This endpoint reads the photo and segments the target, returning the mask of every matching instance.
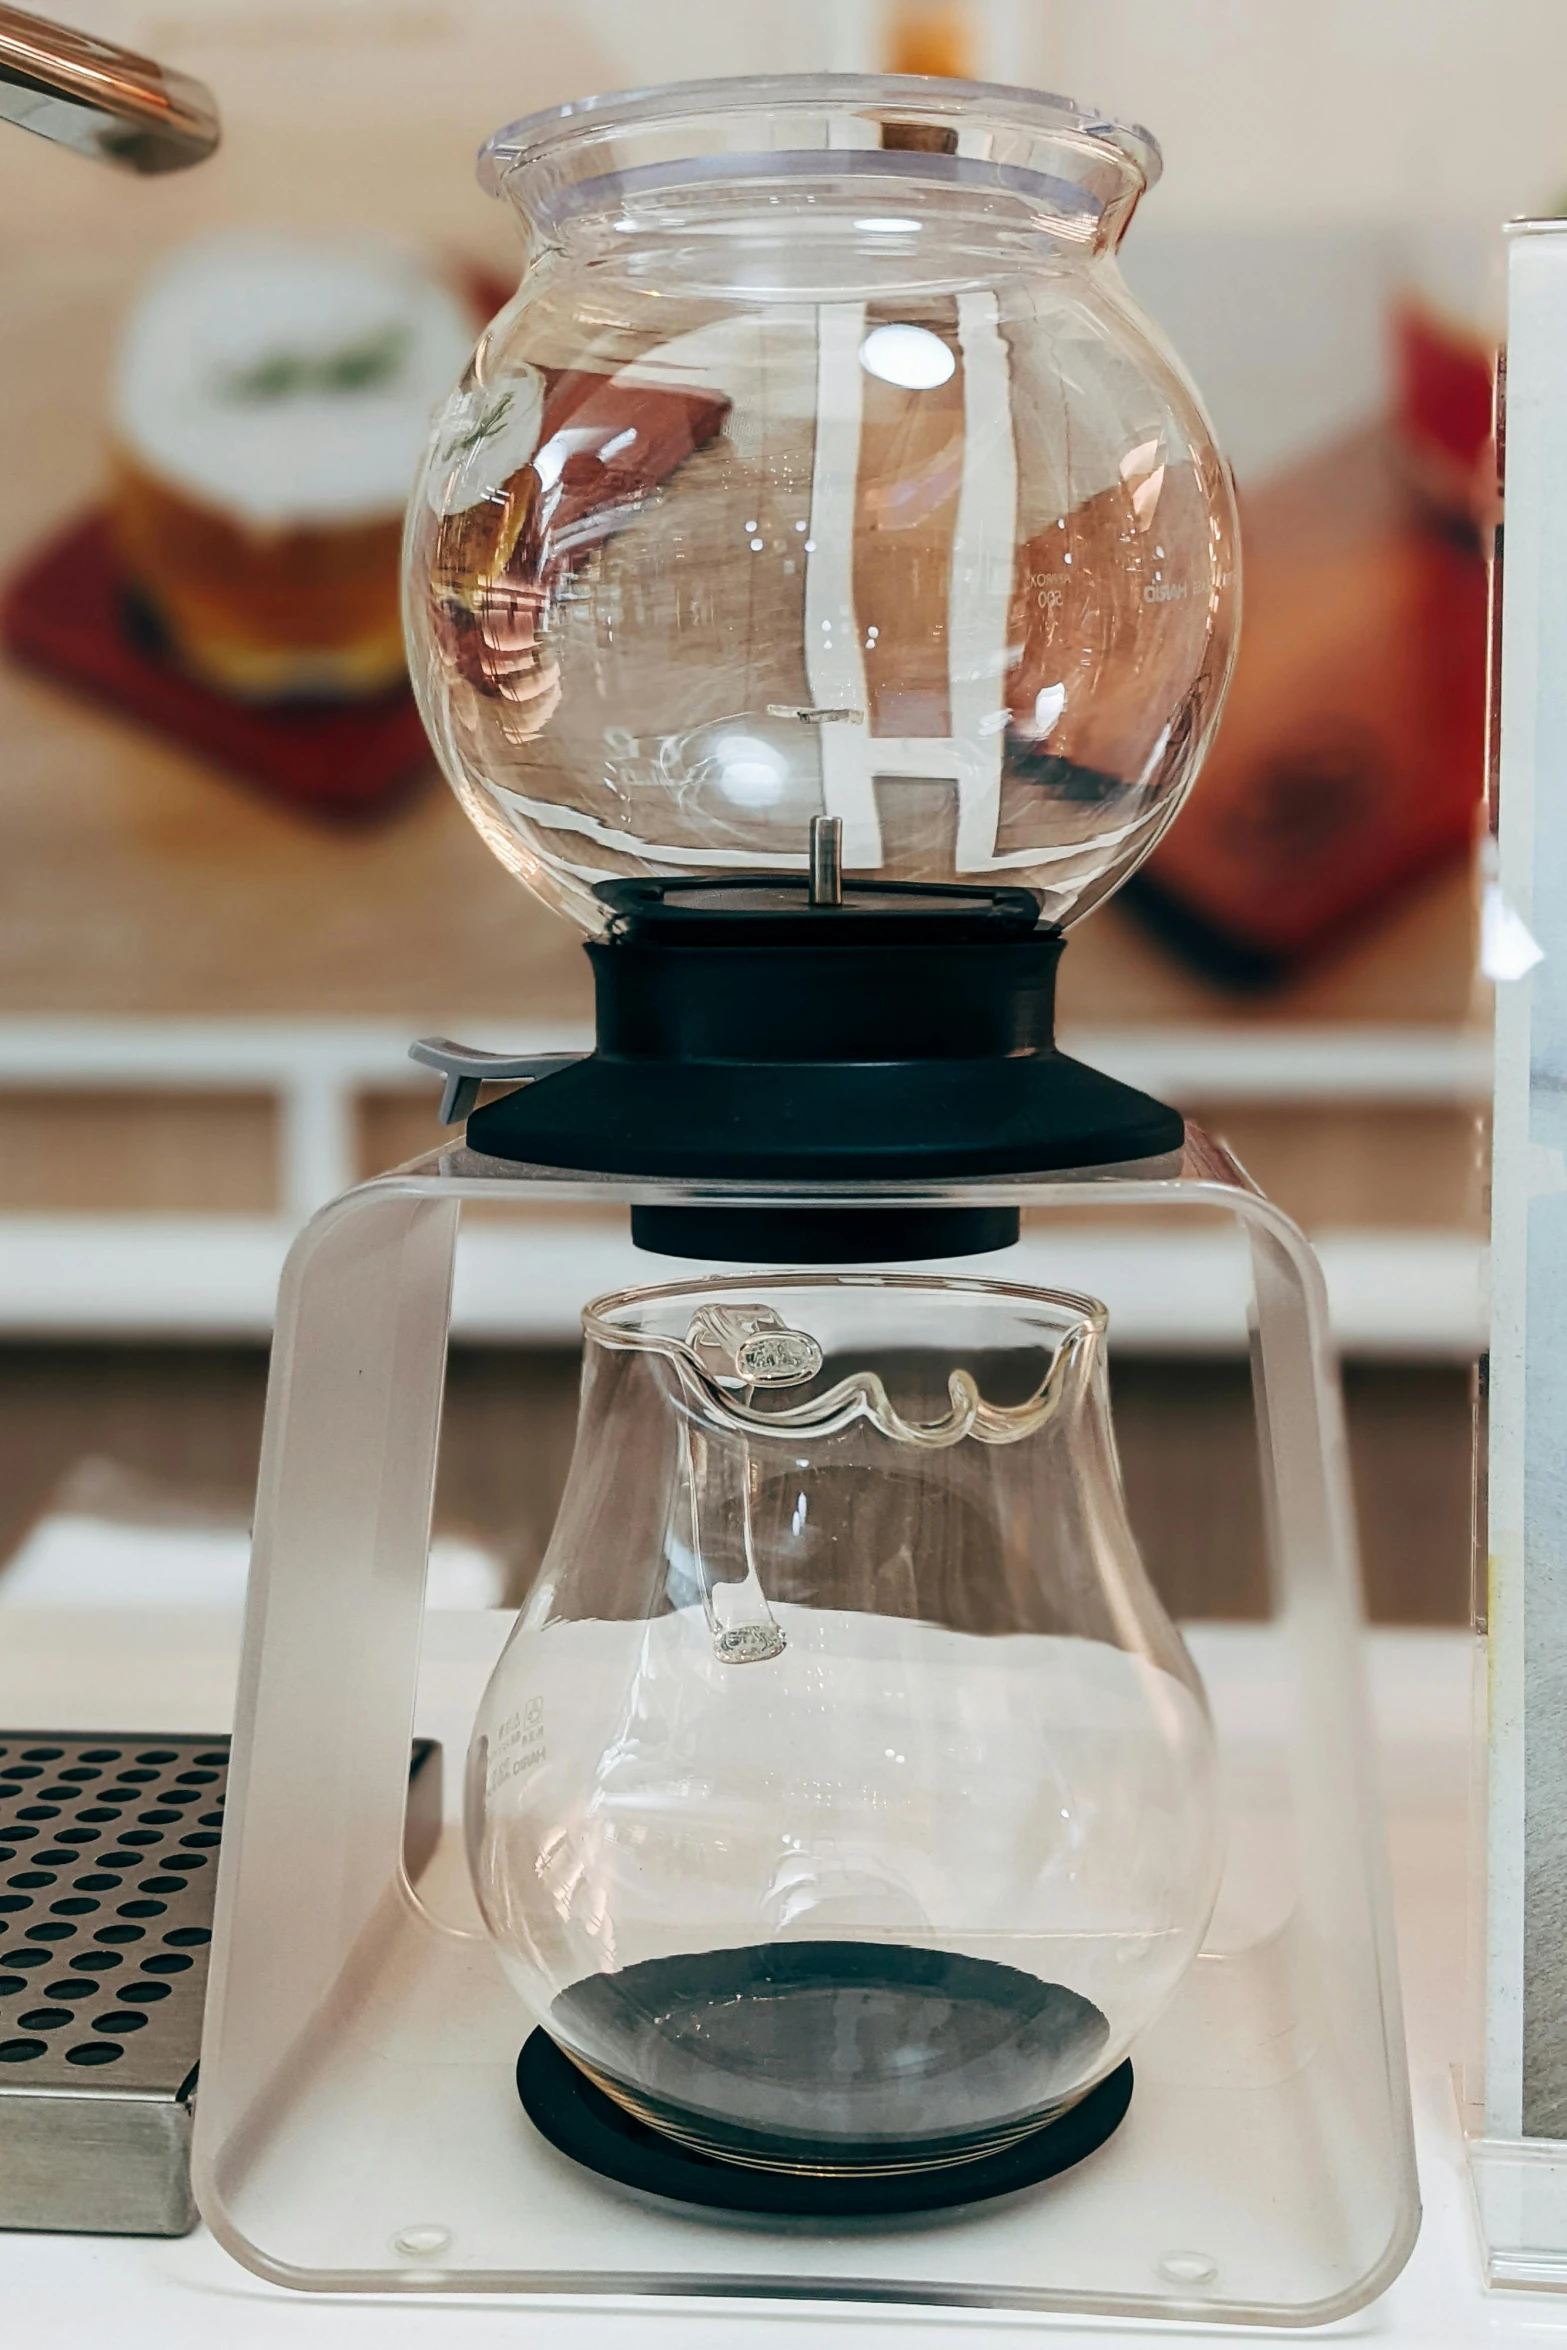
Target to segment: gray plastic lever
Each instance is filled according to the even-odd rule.
[[[580,1053],[514,1055],[467,1046],[445,1037],[419,1039],[409,1047],[409,1058],[440,1073],[446,1078],[439,1113],[443,1124],[452,1125],[464,1120],[475,1106],[482,1085],[489,1082],[533,1082],[566,1070],[588,1056]]]

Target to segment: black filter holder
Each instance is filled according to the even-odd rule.
[[[1156,1158],[1180,1148],[1184,1126],[1178,1112],[1055,1049],[1054,991],[1062,934],[1040,927],[1038,903],[1025,889],[849,881],[838,905],[813,904],[806,877],[626,880],[598,886],[611,917],[606,936],[587,945],[596,988],[596,1049],[590,1057],[476,1110],[467,1123],[469,1146],[492,1157],[575,1171],[709,1179],[868,1183],[1039,1173]],[[978,1253],[1011,1245],[1020,1227],[1016,1208],[826,1204],[819,1207],[634,1206],[633,1240],[658,1252],[733,1261],[871,1262]]]

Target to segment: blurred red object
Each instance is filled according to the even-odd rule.
[[[1238,984],[1273,981],[1369,921],[1425,875],[1470,853],[1484,790],[1487,565],[1474,528],[1438,519],[1412,486],[1396,436],[1377,429],[1339,444],[1242,501],[1245,614],[1236,676],[1216,743],[1188,807],[1127,893],[1193,959]]]
[[[518,291],[521,269],[520,255],[518,268],[508,275],[486,263],[459,257],[450,262],[448,276],[471,312],[477,330],[487,326]]]
[[[1412,296],[1396,312],[1393,324],[1395,419],[1402,445],[1421,489],[1446,513],[1469,516],[1482,525],[1491,519],[1496,487],[1493,445],[1493,397],[1496,346],[1479,328],[1456,321]]]
[[[0,602],[0,634],[12,655],[92,697],[123,710],[296,808],[334,815],[365,815],[397,803],[433,768],[430,749],[408,686],[368,701],[255,705],[232,700],[192,679],[159,651],[149,624],[138,627],[104,514],[94,512],[47,545],[10,581]]]

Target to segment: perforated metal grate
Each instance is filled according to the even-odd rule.
[[[189,2150],[229,1752],[223,1737],[0,1732],[0,2227],[173,2235],[194,2225]],[[403,1846],[410,1875],[417,1876],[439,1840],[442,1812],[440,1747],[421,1739],[413,1744]]]
[[[119,2090],[181,2095],[195,2064],[199,2043],[228,1758],[226,1740],[80,1738],[29,1733],[0,1737],[0,2091],[82,2089],[90,2082]]]

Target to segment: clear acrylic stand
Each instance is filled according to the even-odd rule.
[[[240,2262],[273,2281],[313,2290],[815,2298],[1299,2326],[1344,2317],[1385,2289],[1410,2253],[1419,2217],[1390,1909],[1358,1644],[1358,1582],[1338,1388],[1319,1267],[1300,1233],[1212,1142],[1190,1128],[1183,1157],[1158,1167],[943,1186],[777,1187],[571,1177],[445,1152],[351,1193],[318,1215],[294,1248],[281,1286],[195,2133],[194,2179],[202,2216]],[[512,2084],[526,2019],[473,1916],[439,1917],[402,1868],[403,1801],[416,1694],[455,1243],[463,1207],[644,1200],[789,1204],[823,1196],[1082,1211],[1228,1213],[1250,1243],[1254,1387],[1268,1511],[1276,1680],[1220,1731],[1230,1847],[1210,1941],[1170,2011],[1134,2050],[1138,2085],[1128,2121],[1101,2153],[1048,2186],[930,2221],[737,2222],[643,2199],[576,2168],[532,2133]]]
[[[1504,584],[1499,535],[1492,596],[1500,698],[1490,751],[1498,862],[1487,875],[1487,970],[1496,981],[1488,1407],[1480,1428],[1483,1496],[1476,1529],[1485,1546],[1476,1709],[1470,2046],[1459,2095],[1484,2271],[1489,2283],[1567,2291],[1567,1939],[1561,1930],[1567,1837],[1567,1620],[1562,1579],[1564,1434],[1560,1341],[1567,1304],[1567,1106],[1561,1081],[1567,1028],[1567,831],[1559,780],[1567,723],[1567,615],[1559,585],[1567,497],[1560,450],[1567,407],[1567,222],[1515,221],[1509,230],[1505,433],[1507,528]]]

